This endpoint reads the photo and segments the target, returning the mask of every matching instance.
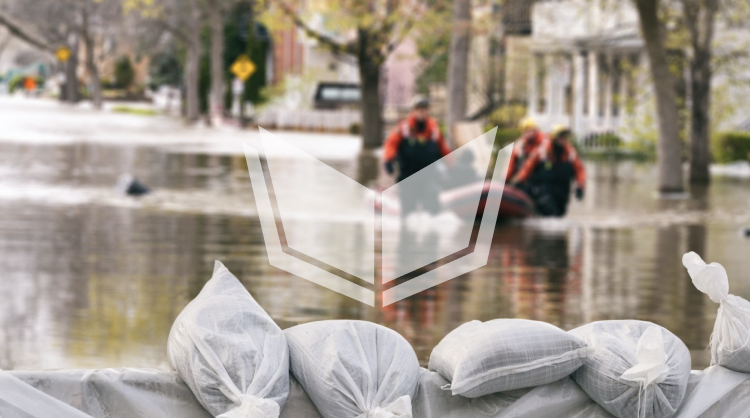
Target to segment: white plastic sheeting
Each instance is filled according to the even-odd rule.
[[[314,322],[293,327],[284,331],[288,341],[291,360],[291,372],[301,384],[325,418],[369,418],[412,417],[411,402],[417,389],[420,373],[418,360],[410,344],[400,335],[394,331],[371,322],[342,320]]]
[[[7,418],[21,417],[48,418],[52,417],[71,418],[211,418],[176,372],[148,369],[118,368],[120,369],[76,370],[29,372],[22,371],[0,372],[0,416]],[[298,382],[290,375],[289,384],[289,397],[281,413],[280,418],[323,418]],[[27,392],[25,407],[31,404],[35,409],[26,409],[27,415],[20,414],[18,407],[10,408],[8,402],[16,404],[14,392],[6,391],[18,386]],[[78,413],[65,415],[66,409]],[[15,379],[9,383],[8,377]],[[39,409],[39,404],[46,409]]]
[[[216,260],[213,275],[196,298],[188,304],[175,321],[168,339],[168,351],[170,362],[203,406],[211,413],[222,418],[278,418],[288,395],[289,358],[286,340],[281,330],[228,269]]]
[[[750,373],[750,302],[742,298],[729,294],[729,286],[727,273],[722,265],[717,263],[706,264],[697,253],[691,252],[683,255],[683,264],[686,268],[696,288],[710,297],[713,302],[720,303],[714,328],[710,341],[712,364],[719,365],[735,371]]]
[[[104,369],[100,370],[75,370],[40,372],[0,372],[0,415],[4,418],[206,418],[212,417],[201,406],[175,372],[140,369]],[[538,387],[493,394],[473,399],[453,395],[440,388],[448,382],[437,373],[421,369],[418,389],[412,403],[413,418],[613,418],[610,414],[589,398],[571,378]],[[730,418],[750,416],[750,374],[739,373],[720,367],[712,367],[705,372],[695,371],[691,374],[683,404],[673,418]],[[290,393],[280,418],[323,418],[295,378],[290,378]]]
[[[568,376],[582,365],[589,351],[583,340],[548,323],[521,319],[498,319],[486,322],[471,321],[460,326],[445,337],[433,350],[430,358],[429,369],[436,371],[451,382],[443,388],[455,395],[473,398],[493,393],[548,384]]]
[[[569,332],[583,339],[594,351],[572,376],[588,395],[608,411],[619,418],[643,417],[648,418],[668,418],[673,416],[683,399],[690,374],[691,358],[688,350],[682,341],[667,330],[649,322],[629,320],[617,321],[599,321],[575,329]]]

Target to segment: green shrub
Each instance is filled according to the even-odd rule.
[[[750,132],[724,132],[716,134],[712,142],[713,154],[715,160],[720,163],[726,163],[741,160],[746,160],[750,159]]]
[[[657,142],[651,138],[637,137],[632,140],[624,144],[623,149],[638,159],[654,160],[657,155]]]
[[[18,87],[23,88],[23,82],[26,76],[18,74],[20,75],[13,76],[10,80],[8,84],[8,89],[10,93],[14,92]]]
[[[519,129],[506,129],[498,128],[496,135],[496,144],[501,148],[502,148],[511,143],[515,141],[520,137],[522,133]]]
[[[112,108],[112,112],[130,114],[144,116],[155,116],[159,113],[152,109],[144,108],[140,108],[125,106],[116,106]]]
[[[619,148],[623,142],[621,138],[617,135],[613,133],[606,133],[597,139],[599,145],[608,148]]]
[[[497,126],[501,128],[505,128],[514,129],[518,127],[520,120],[526,116],[527,110],[525,105],[519,104],[505,104],[493,111],[487,119],[487,123],[493,127]]]
[[[124,89],[128,89],[132,84],[135,78],[135,70],[128,56],[124,56],[116,61],[115,66],[114,73],[115,83],[117,87]]]

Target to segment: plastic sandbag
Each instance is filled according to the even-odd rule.
[[[321,321],[295,326],[284,331],[288,340],[291,362],[291,372],[300,383],[325,418],[412,418],[411,400],[415,394],[420,377],[420,369],[416,355],[410,345],[401,335],[385,327],[368,322],[343,320],[339,321]]]
[[[722,265],[717,263],[706,264],[699,255],[693,252],[689,252],[683,256],[683,264],[686,268],[696,288],[710,297],[713,302],[720,303],[714,328],[710,341],[712,365],[719,365],[732,370],[745,373],[750,373],[750,302],[742,298],[729,294],[728,276]]]
[[[474,398],[493,393],[548,384],[568,376],[581,366],[588,353],[586,343],[579,338],[547,323],[521,319],[498,319],[486,322],[474,321],[463,324],[446,336],[433,350],[430,358],[429,369],[438,372],[451,383],[443,388],[455,395]]]
[[[47,418],[51,417],[64,418],[91,418],[90,416],[73,407],[58,400],[38,390],[6,372],[0,370],[0,417],[5,418]]]
[[[614,418],[610,414],[593,401],[571,378],[567,377],[552,383],[531,388],[495,393],[475,398],[468,398],[461,396],[454,396],[449,392],[440,388],[449,382],[436,372],[423,369],[418,391],[413,403],[414,418],[562,418]]]
[[[691,359],[688,349],[682,341],[667,330],[649,322],[631,320],[595,322],[575,329],[569,332],[583,339],[594,350],[582,366],[571,376],[591,398],[612,414],[620,418],[670,418],[679,407],[684,397],[690,376]]]
[[[280,329],[233,275],[217,260],[212,278],[194,300],[188,304],[176,320],[169,335],[168,352],[171,363],[202,405],[212,414],[224,418],[277,418],[289,394],[289,364],[288,349],[284,335]]]
[[[125,417],[132,418],[158,418],[169,417],[192,418],[208,418],[212,416],[198,402],[191,391],[174,371],[167,371],[152,369],[110,368],[94,370],[16,371],[8,373],[34,388],[95,418]],[[5,416],[0,408],[0,416]],[[58,415],[46,415],[50,417]]]

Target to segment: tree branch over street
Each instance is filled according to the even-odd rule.
[[[13,36],[43,51],[54,53],[55,49],[53,46],[39,39],[34,35],[28,32],[21,27],[21,25],[16,23],[6,16],[0,13],[0,25],[5,26]]]
[[[419,14],[415,13],[419,2],[402,2],[391,0],[380,2],[357,0],[349,2],[345,6],[327,3],[328,7],[342,14],[340,33],[356,34],[355,38],[349,41],[340,41],[312,27],[301,17],[300,12],[291,7],[285,0],[274,0],[285,16],[289,18],[293,24],[335,54],[343,53],[353,56],[357,59],[360,78],[360,83],[363,139],[365,148],[376,148],[381,145],[383,138],[383,127],[381,89],[381,69],[389,55],[411,30]]]

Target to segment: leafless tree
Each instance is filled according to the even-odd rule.
[[[362,124],[363,139],[365,148],[372,149],[380,146],[383,139],[383,120],[382,115],[383,105],[381,95],[381,70],[387,58],[412,27],[422,10],[419,2],[390,0],[379,1],[359,0],[348,1],[343,4],[336,2],[330,2],[330,7],[347,13],[347,22],[354,22],[352,26],[339,28],[339,32],[356,34],[349,40],[340,40],[310,26],[305,20],[301,11],[294,8],[284,0],[274,0],[273,4],[278,4],[282,10],[293,22],[309,36],[334,53],[351,55],[357,59],[360,81]]]
[[[54,51],[57,47],[65,45],[70,49],[71,55],[66,64],[66,96],[69,101],[78,101],[77,70],[80,45],[82,42],[86,57],[86,67],[90,80],[92,99],[95,108],[102,108],[102,98],[99,65],[96,55],[98,43],[102,41],[105,33],[121,15],[120,0],[16,0],[7,3],[7,8],[12,17],[0,15],[0,23],[8,28],[11,33],[35,47],[47,51]]]
[[[184,87],[185,117],[190,121],[197,121],[200,115],[199,96],[199,69],[201,49],[201,42],[200,35],[204,20],[203,0],[155,0],[151,1],[135,0],[125,11],[133,13],[140,18],[141,24],[151,26],[156,29],[170,33],[174,38],[184,45],[185,49],[184,76]]]
[[[226,0],[210,0],[208,3],[208,18],[211,32],[210,53],[211,81],[211,87],[209,105],[210,119],[215,120],[223,116],[224,110],[224,90],[225,86],[224,67],[224,14],[226,10]]]

